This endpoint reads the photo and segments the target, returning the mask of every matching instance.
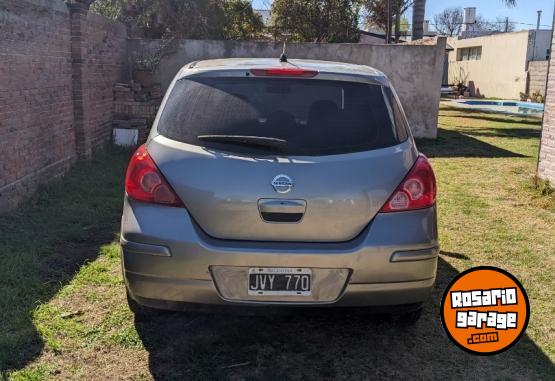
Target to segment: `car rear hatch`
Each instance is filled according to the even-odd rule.
[[[187,76],[176,81],[167,99],[156,127],[159,134],[148,142],[148,151],[199,227],[210,236],[221,239],[267,241],[335,242],[350,240],[357,236],[371,221],[413,165],[417,156],[412,140],[407,137],[404,117],[390,88],[367,78],[353,77],[352,81],[317,72],[311,77],[300,69],[299,74],[272,72],[271,76],[263,72],[233,72]]]

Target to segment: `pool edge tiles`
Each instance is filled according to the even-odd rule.
[[[527,116],[540,117],[543,115],[544,105],[540,103],[527,102],[504,100],[491,100],[457,99],[444,102],[444,104],[463,109],[468,109],[496,113],[513,115],[527,117]]]

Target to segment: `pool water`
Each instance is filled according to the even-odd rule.
[[[540,103],[527,102],[492,100],[456,100],[451,102],[457,107],[461,107],[502,113],[523,115],[542,116],[544,109],[544,105]]]

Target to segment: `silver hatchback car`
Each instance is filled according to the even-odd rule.
[[[195,62],[182,67],[168,89],[146,144],[138,148],[129,164],[125,181],[125,197],[121,230],[122,266],[131,306],[176,309],[183,302],[205,304],[304,306],[403,306],[417,308],[429,295],[436,278],[438,247],[436,216],[436,186],[433,171],[426,157],[418,153],[397,95],[385,74],[366,66],[323,61],[263,59],[226,59]]]

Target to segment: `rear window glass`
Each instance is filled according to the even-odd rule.
[[[172,139],[209,148],[238,152],[263,151],[269,149],[228,143],[202,141],[197,138],[202,135],[234,135],[255,136],[285,139],[288,145],[280,148],[280,153],[288,155],[326,155],[362,151],[392,146],[405,139],[398,135],[390,103],[386,104],[383,87],[379,85],[340,81],[305,79],[238,77],[195,77],[177,81],[162,113],[158,126],[159,133]]]

